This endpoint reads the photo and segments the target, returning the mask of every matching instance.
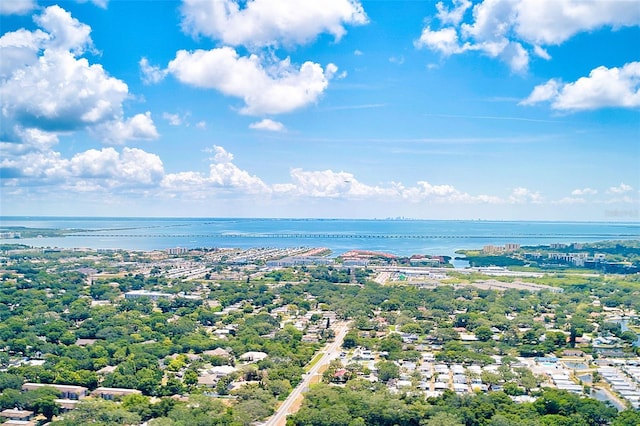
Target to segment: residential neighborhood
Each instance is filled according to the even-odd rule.
[[[387,254],[348,252],[345,257],[332,257],[326,248],[264,249],[167,250],[150,252],[37,249],[12,246],[2,251],[2,283],[5,296],[12,295],[0,325],[2,371],[1,416],[9,422],[77,421],[88,403],[99,401],[103,410],[120,410],[141,398],[153,407],[168,398],[175,404],[186,404],[197,395],[230,403],[247,424],[266,420],[297,386],[346,386],[365,381],[395,397],[411,394],[432,402],[451,394],[464,398],[499,392],[508,396],[514,404],[534,404],[549,388],[602,402],[620,412],[640,408],[640,362],[638,342],[638,289],[636,276],[548,272],[543,269],[513,270],[497,266],[460,269],[410,261],[438,256],[412,257],[409,261]],[[338,327],[345,328],[335,352],[324,352],[323,347],[336,339]],[[244,400],[257,402],[262,409],[244,411]],[[306,374],[322,356],[319,372],[311,378]],[[292,422],[306,413],[303,402],[301,414],[287,412]],[[146,420],[136,410],[128,410],[133,419]],[[356,255],[365,257],[367,262],[353,263]]]

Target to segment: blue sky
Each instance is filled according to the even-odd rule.
[[[0,192],[1,215],[67,215],[122,216],[412,218],[441,219],[640,221],[640,4],[633,0],[523,0],[363,1],[350,0],[154,1],[102,0],[57,3],[33,0],[0,2]]]

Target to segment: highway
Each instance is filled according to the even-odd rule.
[[[319,374],[320,370],[325,366],[329,364],[331,360],[338,358],[341,351],[341,347],[345,336],[349,328],[349,323],[340,322],[335,324],[333,328],[335,332],[335,337],[334,341],[329,343],[322,349],[323,355],[319,361],[303,376],[303,379],[295,389],[290,394],[287,399],[283,402],[275,413],[262,425],[269,426],[286,426],[286,418],[288,414],[292,414],[298,409],[293,407],[296,402],[309,387],[314,377]]]

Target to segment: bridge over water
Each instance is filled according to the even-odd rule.
[[[209,233],[205,234],[197,233],[187,233],[183,234],[173,233],[131,233],[89,232],[67,234],[76,237],[90,237],[137,238],[210,238],[233,239],[253,238],[258,239],[501,239],[532,239],[549,238],[548,234],[513,234],[491,235],[458,235],[442,234],[434,235],[412,234],[378,234],[356,233],[352,234],[342,233]],[[637,236],[633,234],[621,234],[617,235],[605,234],[600,235],[596,234],[564,234],[562,235],[554,235],[553,238],[627,238]]]

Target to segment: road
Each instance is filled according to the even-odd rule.
[[[334,341],[329,343],[322,349],[323,355],[320,359],[303,377],[303,379],[296,388],[292,391],[288,397],[280,406],[273,416],[268,419],[264,426],[286,426],[286,418],[288,414],[292,414],[298,409],[293,407],[294,404],[309,387],[313,378],[317,375],[323,367],[329,364],[331,360],[338,358],[341,351],[341,347],[345,336],[349,328],[349,324],[340,322],[334,325],[335,337]]]

